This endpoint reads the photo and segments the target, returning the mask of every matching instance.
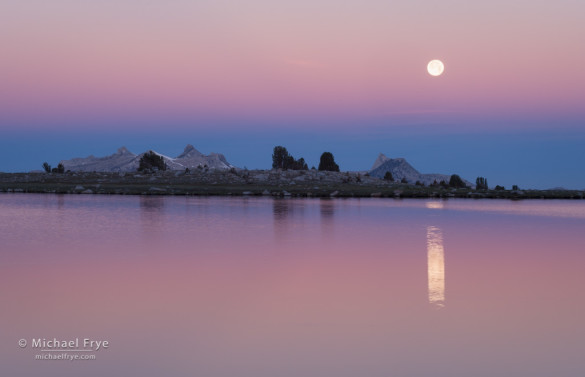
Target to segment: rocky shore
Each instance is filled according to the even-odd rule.
[[[575,190],[476,190],[469,188],[454,188],[435,186],[419,186],[388,181],[357,172],[331,172],[311,170],[306,171],[256,170],[233,169],[229,170],[202,169],[187,172],[183,171],[158,172],[154,174],[129,173],[71,172],[61,174],[51,173],[0,173],[0,192],[76,194],[162,195],[218,195],[296,197],[367,197],[424,198],[434,197],[532,199],[584,199],[585,191]]]

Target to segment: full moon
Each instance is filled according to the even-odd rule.
[[[439,60],[433,60],[428,63],[427,68],[429,74],[433,76],[439,76],[443,73],[444,69],[444,64]]]

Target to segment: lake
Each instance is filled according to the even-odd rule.
[[[0,295],[3,304],[0,319],[0,369],[2,376],[236,376],[240,377],[317,376],[585,376],[585,267],[585,201],[417,200],[375,199],[306,199],[0,194]],[[47,357],[95,356],[89,360],[47,359]],[[84,340],[109,343],[96,351],[95,344],[83,345]]]

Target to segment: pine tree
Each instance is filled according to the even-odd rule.
[[[285,147],[281,146],[276,146],[273,151],[272,160],[272,169],[279,169],[288,170],[286,169],[295,170],[308,170],[308,166],[305,161],[302,157],[297,161],[292,155],[291,156]]]
[[[459,175],[455,174],[454,174],[450,177],[449,186],[457,188],[462,188],[466,187],[465,183],[464,182],[460,177]]]
[[[163,171],[167,170],[167,166],[165,162],[163,157],[157,154],[152,151],[149,151],[142,156],[139,163],[138,171],[151,172],[158,170]]]
[[[273,148],[272,161],[272,168],[275,169],[287,169],[288,167],[290,156],[286,148],[282,146],[277,146]]]
[[[476,182],[476,190],[487,190],[488,188],[488,186],[487,179],[483,177],[477,177]]]
[[[318,168],[319,171],[332,171],[339,172],[340,170],[338,164],[335,163],[334,157],[332,153],[330,152],[325,152],[321,155],[320,160],[320,162]]]

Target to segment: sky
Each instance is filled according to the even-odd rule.
[[[151,149],[176,157],[188,142],[204,153],[220,152],[236,167],[270,168],[272,147],[283,144],[295,157],[304,157],[310,165],[318,165],[319,154],[331,150],[342,170],[368,170],[379,153],[405,158],[422,173],[456,173],[473,182],[477,176],[486,176],[490,184],[540,188],[557,187],[585,189],[585,87],[584,2],[579,0],[539,1],[494,0],[489,2],[452,1],[304,0],[287,1],[177,0],[2,0],[0,8],[0,171],[26,171],[38,169],[45,160],[55,165],[59,160],[90,155],[103,156],[114,153],[123,144],[136,153]],[[434,78],[425,71],[428,61],[439,58],[446,65],[444,74]]]

